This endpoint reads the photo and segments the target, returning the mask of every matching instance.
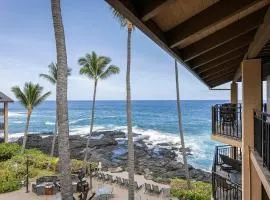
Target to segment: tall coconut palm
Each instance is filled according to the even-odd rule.
[[[178,72],[177,62],[175,59],[175,70],[176,86],[177,106],[178,122],[180,137],[182,149],[182,152],[184,164],[185,174],[187,182],[187,185],[190,190],[191,185],[190,184],[189,170],[188,167],[186,151],[185,146],[184,136],[182,122],[181,108],[180,101],[179,83]]]
[[[21,90],[19,86],[16,86],[12,87],[12,91],[19,102],[26,108],[27,112],[27,117],[26,124],[23,141],[21,152],[22,153],[23,153],[25,148],[27,139],[30,120],[33,109],[39,105],[44,101],[45,101],[47,97],[52,93],[50,92],[48,92],[44,94],[42,94],[43,90],[43,87],[39,86],[39,84],[34,84],[30,82],[29,83],[25,83],[23,90]]]
[[[48,74],[40,74],[40,78],[41,77],[49,81],[51,84],[56,85],[57,83],[57,64],[53,63],[49,64],[51,65],[48,65],[49,70]],[[55,124],[55,129],[53,137],[53,139],[52,143],[50,156],[52,157],[54,154],[55,143],[57,134],[57,115],[56,113]],[[72,75],[71,74],[71,70],[72,69],[68,68],[68,76]]]
[[[68,109],[67,94],[67,82],[68,70],[66,49],[64,29],[62,21],[60,0],[51,0],[51,6],[55,37],[56,44],[57,60],[57,73],[56,96],[57,111],[58,127],[58,139],[59,157],[61,177],[60,179],[61,187],[61,195],[63,200],[73,200],[71,175],[70,166],[71,165],[70,160],[69,137]]]
[[[90,127],[90,132],[87,141],[85,154],[84,161],[86,165],[86,163],[88,159],[89,148],[89,144],[93,129],[94,123],[95,107],[96,95],[97,85],[99,80],[103,80],[106,79],[112,75],[117,74],[121,71],[120,70],[117,66],[113,65],[109,65],[111,61],[112,60],[108,57],[103,56],[99,56],[94,52],[90,53],[92,54],[86,54],[85,56],[78,59],[78,63],[81,67],[79,73],[82,75],[84,75],[94,81],[94,88],[92,106],[91,118]]]
[[[112,8],[112,12],[114,16],[119,22],[121,27],[126,28],[127,28],[127,34],[128,32],[127,39],[127,61],[126,82],[126,103],[127,122],[128,142],[128,163],[129,183],[129,188],[128,192],[129,196],[129,200],[134,200],[134,171],[134,146],[132,128],[132,115],[131,94],[130,71],[131,65],[131,36],[132,32],[135,28],[133,24],[117,11],[116,10]]]

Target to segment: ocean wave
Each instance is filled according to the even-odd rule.
[[[9,111],[8,113],[9,117],[16,117],[23,116],[27,113],[25,112],[13,112]]]
[[[77,123],[85,120],[89,120],[89,118],[82,118],[80,119],[74,120],[69,122],[69,124],[77,124]]]
[[[55,122],[47,121],[46,120],[45,125],[47,125],[54,126],[55,124]]]
[[[17,121],[12,121],[12,123],[17,124],[22,124],[26,122],[22,121],[16,120]]]

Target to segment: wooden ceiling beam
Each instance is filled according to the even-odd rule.
[[[231,69],[233,70],[230,70],[218,75],[214,75],[210,77],[204,79],[206,82],[222,78],[222,77],[233,74],[235,73],[236,69]]]
[[[231,77],[225,79],[224,80],[207,83],[210,85],[210,88],[213,88],[226,83],[230,81],[231,81]]]
[[[230,42],[216,48],[204,54],[189,61],[190,65],[196,67],[196,66],[200,66],[210,62],[218,58],[237,50],[242,49],[243,49],[249,45],[252,40],[255,33],[256,32],[251,32],[250,34],[242,36],[239,38],[235,39]]]
[[[265,12],[266,12],[266,8],[263,8],[259,10],[236,22],[200,40],[180,50],[181,55],[184,61],[188,61],[219,46],[236,38],[240,36],[256,29],[262,22],[263,17]]]
[[[238,68],[239,64],[238,62],[237,64],[233,65],[228,65],[224,67],[216,69],[209,70],[208,72],[203,72],[205,73],[200,74],[203,78],[204,79],[205,79],[214,75],[216,75],[220,73],[221,73],[234,69],[236,70]]]
[[[247,53],[245,56],[246,59],[251,59],[257,57],[260,52],[263,48],[267,44],[270,39],[270,6],[269,6],[264,18],[263,23],[258,29],[256,33],[253,41],[250,45]],[[237,81],[241,79],[241,65],[236,72],[234,76],[234,81]]]
[[[220,77],[216,77],[218,78],[210,80],[206,83],[210,83],[210,85],[214,83],[218,83],[222,82],[226,80],[226,81],[229,80],[227,81],[232,80],[233,76],[233,73],[230,74],[227,74],[227,75]]]
[[[265,0],[227,0],[225,1],[220,1],[214,4],[208,8],[187,20],[166,32],[166,37],[170,38],[169,45],[172,48],[177,47],[182,40],[204,29],[209,27],[214,26],[218,23],[220,23],[226,19],[246,9],[247,7],[255,5],[256,3],[260,3]]]
[[[246,53],[248,48],[248,45],[246,45],[239,48],[233,49],[233,50],[229,52],[224,55],[213,57],[212,59],[208,60],[208,58],[196,59],[196,61],[191,61],[187,63],[191,66],[192,66],[192,69],[196,69],[200,67],[203,68],[208,65],[212,65],[215,64],[217,65],[225,60],[228,60],[237,55],[241,55]]]
[[[249,59],[257,57],[257,56],[270,39],[270,5],[265,15],[263,23],[259,28],[255,36],[253,41],[248,50],[247,57]]]
[[[237,55],[233,57],[232,57],[229,59],[223,59],[225,60],[217,64],[215,63],[211,64],[213,65],[208,65],[203,68],[199,69],[201,70],[196,70],[196,71],[200,76],[203,73],[208,71],[211,70],[218,68],[226,68],[227,66],[236,65],[240,63],[241,63],[242,59],[244,55],[244,54],[240,55]]]
[[[155,16],[163,9],[167,6],[176,1],[174,0],[146,0],[143,2],[144,4],[143,8],[139,8],[141,9],[141,15],[140,13],[141,19],[141,20],[145,22],[149,20]]]

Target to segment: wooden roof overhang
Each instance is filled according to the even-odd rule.
[[[241,61],[248,58],[262,58],[262,62],[264,66],[269,66],[270,60],[270,7],[269,9],[270,0],[106,0],[107,2],[166,51],[181,63],[199,79],[210,88],[212,88],[233,80],[239,80],[240,76],[239,69]]]

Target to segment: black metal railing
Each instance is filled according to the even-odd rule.
[[[216,134],[231,137],[235,139],[240,140],[242,137],[242,108],[241,104],[218,104],[212,107],[212,134]]]
[[[266,167],[269,171],[270,169],[270,114],[269,114],[262,112],[255,112],[254,115],[254,148],[255,150],[259,155],[262,158],[264,167]]]
[[[231,182],[229,179],[225,178],[217,173],[216,172],[212,172],[212,185],[213,199],[216,200],[241,200],[242,198],[242,192],[241,185]]]
[[[242,194],[241,186],[240,184],[233,181],[229,178],[227,177],[233,177],[228,175],[229,176],[225,177],[221,170],[220,170],[223,163],[223,162],[220,155],[224,155],[229,157],[230,158],[235,159],[241,161],[242,159],[242,155],[241,148],[233,147],[229,145],[223,145],[221,146],[216,146],[212,169],[212,195],[215,200],[223,199],[224,200],[241,200]],[[229,172],[224,173],[228,174]]]
[[[220,155],[224,155],[229,157],[233,159],[235,159],[241,161],[242,159],[242,153],[241,148],[230,146],[232,145],[223,145],[219,146],[216,146],[215,153],[213,161],[213,165],[212,170],[214,172],[216,172],[216,167],[222,165],[223,163],[222,159],[221,159]]]

